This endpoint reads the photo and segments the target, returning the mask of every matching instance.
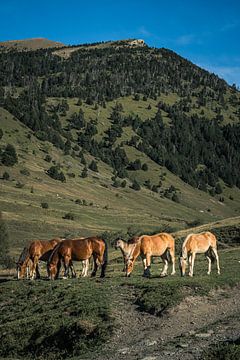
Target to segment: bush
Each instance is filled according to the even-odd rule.
[[[47,174],[52,178],[56,180],[58,180],[65,183],[66,179],[64,175],[62,171],[61,173],[59,170],[59,166],[53,166],[48,169]]]
[[[70,212],[68,213],[66,213],[63,217],[63,219],[72,220],[76,219],[75,218],[74,214]]]
[[[42,201],[41,206],[43,209],[48,209],[49,207],[48,203],[47,202],[43,202]]]
[[[97,164],[93,159],[89,166],[89,170],[90,169],[95,172],[98,172],[98,169]]]
[[[141,188],[140,184],[136,181],[138,180],[134,180],[132,184],[131,188],[137,191],[139,191]]]
[[[29,170],[25,168],[23,169],[21,169],[20,172],[22,175],[29,176],[30,174]]]
[[[87,167],[83,167],[85,168],[82,170],[81,176],[82,178],[86,178],[88,176],[88,172]]]
[[[45,156],[47,157],[44,158],[45,161],[50,163],[52,160],[52,158],[49,154]]]
[[[9,173],[5,171],[3,174],[2,179],[5,180],[9,180],[10,178],[10,177]]]
[[[178,196],[175,192],[172,197],[172,200],[177,203],[180,203],[180,201]]]
[[[13,145],[8,144],[2,154],[2,156],[1,160],[2,164],[8,166],[12,166],[18,163],[18,159],[16,151]]]
[[[127,183],[126,180],[123,180],[121,183],[121,187],[124,188],[125,188]]]
[[[15,187],[21,189],[22,188],[26,185],[25,184],[18,181],[17,182],[15,186],[17,186]]]
[[[145,162],[142,166],[142,170],[144,171],[148,171],[148,166]]]

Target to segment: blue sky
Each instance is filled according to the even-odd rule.
[[[191,0],[173,0],[169,1],[155,0],[98,0],[85,1],[79,0],[0,0],[1,21],[0,26],[0,41],[25,38],[44,37],[70,44],[131,38],[143,38],[149,46],[170,48],[195,63],[217,74],[227,80],[230,84],[235,83],[240,87],[240,0]]]

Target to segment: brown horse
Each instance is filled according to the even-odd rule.
[[[101,264],[101,277],[104,277],[107,264],[107,246],[106,241],[102,239],[97,237],[91,237],[83,239],[78,238],[78,239],[65,240],[58,245],[53,252],[48,261],[47,266],[48,274],[49,278],[53,280],[58,278],[61,266],[61,262],[63,262],[65,272],[64,273],[64,277],[67,277],[69,272],[69,267],[72,261],[81,261],[89,259],[93,256],[94,264],[94,268],[92,272],[91,276],[95,276],[98,268],[98,263]]]
[[[208,270],[207,274],[209,275],[211,272],[211,264],[216,258],[217,267],[217,271],[219,275],[220,273],[219,259],[217,251],[217,240],[214,234],[210,232],[204,232],[196,234],[191,234],[187,236],[182,246],[182,250],[180,258],[180,267],[181,275],[184,276],[186,269],[187,261],[189,261],[189,276],[193,277],[193,271],[195,258],[197,253],[204,253],[208,261]]]
[[[171,275],[175,275],[175,243],[174,239],[170,234],[164,233],[160,233],[152,236],[147,235],[143,235],[139,237],[135,237],[132,242],[130,239],[129,243],[133,243],[134,245],[128,256],[126,270],[126,276],[130,276],[133,269],[134,264],[138,256],[140,255],[143,261],[144,268],[144,272],[143,276],[148,277],[150,276],[151,256],[161,256],[164,263],[164,267],[161,276],[167,276],[168,263],[171,262],[172,264],[172,271]]]
[[[28,247],[24,247],[23,251],[22,251],[16,264],[17,266],[17,279],[23,279],[25,276],[26,274],[26,278],[29,279],[30,277],[30,271],[31,261],[29,257],[29,249]]]

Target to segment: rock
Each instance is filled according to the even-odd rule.
[[[157,344],[157,341],[156,340],[152,340],[146,339],[144,342],[145,345],[148,346],[152,346]]]
[[[141,359],[142,360],[155,360],[158,358],[155,356],[148,356]]]
[[[196,331],[192,330],[190,330],[189,333],[190,336],[192,336],[196,334]]]
[[[126,347],[126,348],[119,349],[118,352],[124,355],[129,353],[130,349]]]
[[[196,337],[201,338],[207,338],[211,336],[213,334],[209,333],[198,333],[200,334],[195,334]]]
[[[188,346],[188,344],[186,343],[181,343],[176,346],[182,348],[187,348]]]

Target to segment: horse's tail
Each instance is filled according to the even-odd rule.
[[[172,259],[169,249],[169,247],[166,251],[166,258],[168,262],[168,263],[172,263]]]
[[[104,277],[105,275],[105,273],[108,261],[108,245],[105,239],[102,239],[102,241],[103,241],[105,245],[103,257],[103,262],[101,272],[101,277]]]

